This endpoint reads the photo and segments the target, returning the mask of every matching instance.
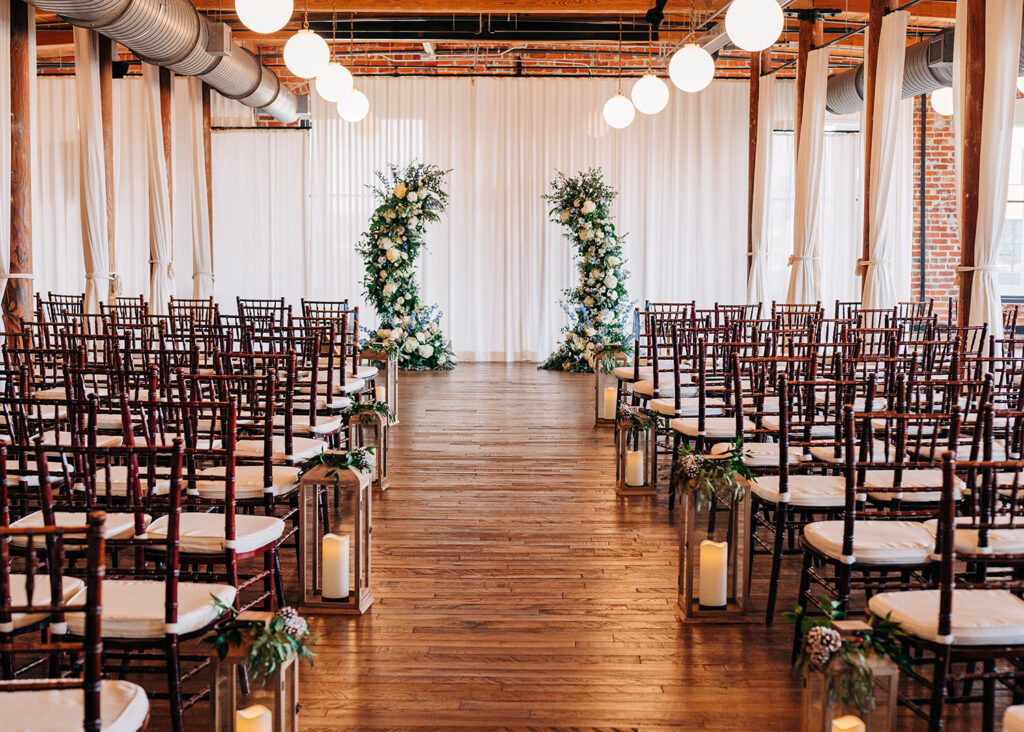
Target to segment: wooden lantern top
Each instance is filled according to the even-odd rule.
[[[372,474],[364,471],[358,471],[352,468],[344,469],[321,464],[312,468],[303,475],[301,479],[302,484],[335,486],[336,485],[355,488],[369,486],[372,480]],[[334,476],[329,474],[333,472],[337,476],[337,483]]]

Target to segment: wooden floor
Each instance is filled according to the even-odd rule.
[[[675,615],[678,526],[668,514],[665,499],[615,499],[611,431],[592,427],[591,378],[540,371],[529,365],[464,364],[452,372],[401,375],[401,424],[392,434],[391,489],[374,497],[374,605],[363,618],[310,619],[320,637],[315,668],[303,668],[301,725],[305,730],[449,728],[795,730],[798,725],[799,684],[791,678],[788,664],[791,627],[781,618],[768,630],[756,614],[747,625],[685,626]],[[189,729],[206,729],[207,704],[200,704],[187,715]],[[785,580],[780,608],[790,607],[796,590],[792,570]],[[152,729],[165,729],[164,703],[155,701]],[[973,729],[972,720],[954,714],[950,729]],[[900,729],[923,729],[911,716],[903,716]],[[763,607],[763,595],[755,593],[755,608]]]

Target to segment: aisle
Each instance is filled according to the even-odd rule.
[[[302,721],[305,729],[451,727],[657,727],[739,730],[766,720],[794,719],[799,690],[788,674],[789,625],[781,620],[772,632],[756,622],[744,627],[684,628],[674,616],[677,526],[668,522],[665,501],[615,501],[609,430],[596,434],[589,417],[591,378],[540,371],[529,365],[464,364],[451,374],[402,374],[402,424],[393,441],[391,490],[375,499],[374,566],[377,600],[369,615],[356,621],[316,621],[313,627],[323,635],[316,667],[304,676]]]

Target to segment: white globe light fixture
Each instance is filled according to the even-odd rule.
[[[317,92],[324,100],[331,102],[338,102],[345,98],[353,89],[354,81],[351,72],[339,63],[331,61],[316,78],[314,85]]]
[[[235,0],[235,10],[241,22],[252,31],[263,34],[272,33],[282,29],[292,15],[293,9],[293,0]]]
[[[632,102],[636,109],[642,113],[649,115],[656,114],[665,108],[669,99],[669,89],[663,80],[650,72],[638,80],[633,86],[630,94]]]
[[[285,63],[288,69],[297,77],[308,79],[318,76],[328,64],[330,59],[330,50],[325,40],[320,36],[307,28],[303,28],[290,38],[285,45],[283,53]]]
[[[1024,76],[1022,76],[1017,78],[1017,88],[1020,93],[1024,96]]]
[[[933,92],[930,96],[930,103],[933,110],[940,116],[949,117],[954,114],[954,104],[953,91],[951,87],[943,87]]]
[[[631,124],[635,117],[635,109],[631,101],[619,92],[607,101],[603,108],[603,116],[608,125],[616,129],[622,129]]]
[[[727,11],[725,21],[726,31],[731,41],[741,49],[751,52],[761,51],[771,46],[780,38],[784,25],[784,15],[781,7],[776,0],[734,0]]]
[[[693,43],[689,43],[674,54],[669,63],[669,75],[674,85],[682,91],[693,93],[701,91],[709,85],[714,77],[715,69],[714,61],[710,54],[703,48]]]
[[[357,89],[352,89],[348,95],[338,102],[337,107],[338,113],[341,118],[348,122],[353,123],[361,121],[369,113],[369,101],[365,94]]]

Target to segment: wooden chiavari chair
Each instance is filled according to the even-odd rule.
[[[241,322],[258,330],[275,327],[285,326],[289,323],[291,316],[291,306],[285,302],[285,298],[273,299],[245,298],[236,298],[238,316]]]
[[[99,302],[100,313],[106,321],[125,325],[134,324],[138,325],[146,323],[149,315],[149,307],[142,295],[135,297],[116,297],[113,304],[108,304],[102,301]]]
[[[172,332],[189,331],[193,325],[212,325],[217,321],[219,313],[219,307],[214,301],[212,296],[205,299],[188,299],[171,296],[168,306],[168,312]]]
[[[36,304],[37,320],[55,322],[69,322],[72,316],[79,316],[84,314],[84,304],[85,298],[84,294],[74,295],[48,292],[47,297],[44,301],[40,294],[36,293]]]

